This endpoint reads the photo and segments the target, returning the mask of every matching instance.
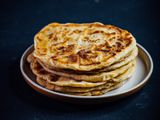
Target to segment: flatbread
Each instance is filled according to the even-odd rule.
[[[60,68],[55,69],[49,68],[51,67],[47,65],[42,62],[41,60],[37,59],[40,64],[47,70],[45,71],[48,71],[54,74],[61,75],[61,72],[63,77],[63,73],[68,73],[69,75],[74,73],[75,74],[81,75],[85,74],[89,75],[90,74],[94,75],[92,74],[97,74],[101,72],[108,72],[112,70],[114,70],[123,66],[127,64],[133,60],[135,59],[135,58],[138,54],[138,48],[136,47],[124,57],[120,59],[116,62],[113,64],[112,64],[109,66],[102,69],[93,70],[89,71],[81,71],[66,69],[58,69]]]
[[[127,31],[111,25],[104,25],[101,23],[76,24],[73,23],[67,24],[51,23],[45,27],[39,32],[35,35],[34,40],[34,48],[35,46],[34,56],[44,63],[44,64],[49,66],[54,69],[60,68],[65,69],[69,69],[83,71],[89,71],[103,68],[109,66],[125,56],[136,47],[136,41],[132,34]]]
[[[81,87],[93,87],[98,86],[106,83],[104,82],[95,82],[97,83],[82,81],[78,81],[70,78],[54,75],[56,74],[51,74],[44,70],[42,66],[35,60],[37,59],[31,60],[32,62],[30,63],[30,67],[32,71],[36,76],[49,81],[53,81],[51,82],[55,84],[55,85],[64,86]],[[30,57],[32,56],[28,56]],[[29,59],[31,58],[27,58]]]
[[[55,74],[61,76],[72,78],[78,80],[88,81],[93,82],[105,81],[115,77],[120,74],[122,74],[125,70],[129,68],[131,64],[129,64],[130,62],[134,60],[137,55],[138,52],[137,47],[128,55],[128,56],[122,59],[118,62],[106,68],[102,69],[99,70],[95,72],[96,71],[90,71],[93,72],[92,75],[83,73],[79,74],[78,75],[76,71],[72,71],[68,72],[67,70],[54,70],[47,67],[49,66],[47,66],[40,61],[38,59],[38,61],[44,69],[50,73]]]
[[[44,64],[39,61],[38,61],[43,68],[50,73],[52,73],[52,74],[61,76],[70,78],[78,80],[81,80],[91,82],[99,82],[106,81],[119,75],[125,72],[128,68],[132,66],[132,62],[129,62],[128,64],[121,67],[112,71],[106,72],[105,71],[103,72],[92,75],[84,74],[79,74],[81,75],[77,74],[74,74],[77,72],[72,73],[68,73],[63,71],[64,72],[59,71],[51,70],[47,68]]]
[[[65,86],[70,85],[71,87],[74,83],[74,86],[76,86],[76,84],[77,83],[77,85],[80,84],[86,86],[90,86],[89,83],[90,82],[100,82],[100,84],[103,84],[105,80],[106,81],[115,77],[123,73],[129,68],[132,66],[132,62],[128,63],[127,65],[123,66],[122,67],[109,72],[105,72],[99,73],[95,75],[79,75],[72,73],[68,74],[68,73],[53,71],[50,70],[45,67],[44,64],[38,63],[37,64],[37,59],[35,58],[31,58],[35,60],[31,63],[31,68],[35,75],[36,74],[38,76],[48,77],[48,79],[52,79],[56,78],[59,80],[56,80],[55,84],[61,86]],[[80,80],[81,82],[76,82],[75,84],[75,80]],[[88,83],[88,85],[84,85],[87,84]],[[93,86],[93,83],[92,84]]]
[[[110,91],[118,88],[122,86],[125,82],[122,82],[115,84],[104,89],[100,90],[95,90],[88,92],[83,92],[75,93],[77,92],[72,93],[72,92],[67,93],[67,94],[79,96],[99,96],[104,94]]]
[[[48,89],[61,92],[69,94],[79,94],[86,93],[90,92],[91,95],[100,95],[105,93],[113,89],[117,88],[123,84],[124,82],[125,81],[132,76],[133,73],[135,69],[135,64],[132,64],[134,65],[130,68],[123,74],[113,79],[117,79],[115,80],[111,80],[104,84],[105,85],[96,86],[98,87],[85,88],[77,87],[79,88],[71,87],[66,87],[58,86],[54,84],[53,85],[51,81],[44,80],[43,78],[37,77],[37,79],[36,79],[39,84],[47,88]]]

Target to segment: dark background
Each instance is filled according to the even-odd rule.
[[[49,119],[58,120],[65,119],[74,120],[78,119],[95,120],[99,119],[106,120],[159,120],[160,108],[160,79],[159,70],[160,64],[159,60],[160,44],[160,7],[158,1],[152,0],[76,0],[42,0],[28,1],[30,0],[22,1],[12,1],[0,0],[0,47],[1,79],[0,86],[1,94],[1,103],[0,107],[2,112],[1,113],[0,119],[5,120],[51,120]],[[42,95],[36,92],[25,83],[20,72],[19,65],[20,58],[25,49],[33,43],[33,35],[40,30],[43,26],[55,21],[63,23],[70,22],[74,22],[78,23],[85,22],[91,22],[98,21],[107,24],[112,24],[128,30],[136,37],[138,43],[144,46],[148,50],[152,57],[154,62],[154,71],[150,80],[146,86],[140,91],[134,95],[116,102],[99,105],[90,105],[86,106],[78,105],[73,105],[56,101]]]

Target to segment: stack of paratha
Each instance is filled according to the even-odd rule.
[[[74,95],[84,95],[88,96],[101,95],[109,91],[119,87],[129,78],[131,77],[135,69],[136,63],[136,57],[138,53],[138,50],[136,46],[136,41],[132,34],[127,31],[111,25],[105,25],[101,23],[77,24],[70,23],[66,24],[52,23],[43,28],[40,32],[35,35],[34,42],[34,52],[28,56],[28,61],[32,70],[32,72],[36,75],[36,79],[39,84],[51,90]]]

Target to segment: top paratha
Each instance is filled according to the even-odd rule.
[[[35,47],[34,56],[40,59],[43,63],[48,65],[53,68],[61,68],[77,70],[84,71],[89,71],[106,67],[112,64],[124,56],[135,48],[136,44],[135,38],[132,35],[132,34],[125,30],[123,30],[114,26],[110,25],[104,25],[100,23],[80,24],[72,24],[74,23],[66,24],[52,23],[43,28],[40,32],[36,34],[34,39],[35,45],[34,43]]]

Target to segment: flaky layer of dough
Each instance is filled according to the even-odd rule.
[[[118,76],[119,77],[114,78],[114,80],[111,80],[102,85],[101,85],[94,87],[87,88],[77,87],[64,87],[56,85],[51,81],[47,81],[47,80],[40,77],[37,77],[36,79],[39,84],[47,88],[48,89],[61,92],[73,93],[77,94],[75,93],[80,93],[84,92],[82,93],[90,92],[92,94],[94,93],[101,94],[99,93],[103,94],[109,91],[110,90],[114,89],[119,87],[119,85],[122,85],[124,81],[131,77],[134,71],[136,66],[135,65],[135,61],[130,68],[124,73],[123,74]]]
[[[136,47],[136,41],[132,34],[127,31],[111,25],[104,25],[101,23],[76,24],[73,23],[67,24],[52,23],[43,28],[40,32],[35,35],[34,42],[35,49],[34,54],[34,56],[38,58],[45,64],[46,64],[52,68],[63,68],[76,70],[83,71],[89,71],[106,67],[116,62],[121,58],[131,51]]]

